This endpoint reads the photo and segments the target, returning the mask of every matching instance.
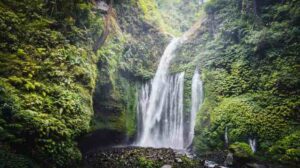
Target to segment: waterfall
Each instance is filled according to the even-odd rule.
[[[256,139],[253,139],[249,138],[249,144],[253,153],[257,152],[256,151]]]
[[[149,113],[149,109],[151,104],[151,95],[155,92],[154,87],[154,80],[147,83],[142,86],[139,97],[138,112],[138,139],[137,144],[138,146],[153,147],[162,147],[178,149],[183,149],[184,145],[183,129],[183,95],[184,77],[184,73],[180,73],[175,75],[170,76],[166,76],[166,81],[164,84],[164,90],[160,90],[160,92],[165,92],[158,98],[160,102],[154,102],[158,105],[153,109],[152,113]],[[153,117],[153,122],[147,117]]]
[[[139,98],[138,113],[138,133],[137,137],[136,145],[140,146],[151,147],[168,147],[178,149],[184,149],[183,124],[183,93],[184,77],[184,73],[180,73],[172,76],[168,74],[168,71],[172,58],[174,58],[177,47],[181,42],[179,38],[174,38],[169,44],[165,50],[163,56],[162,56],[157,70],[155,76],[152,81],[147,83],[142,86]]]
[[[171,61],[174,57],[178,45],[187,39],[184,35],[181,40],[176,38],[171,41],[165,50],[160,62],[154,78],[150,81],[142,85],[139,95],[138,107],[137,111],[138,125],[137,137],[135,145],[140,146],[161,148],[159,147],[178,149],[184,149],[188,147],[192,144],[194,136],[194,130],[197,112],[199,109],[203,101],[203,82],[201,81],[198,69],[196,69],[192,80],[191,101],[192,99],[190,117],[190,123],[188,127],[184,127],[183,104],[184,76],[184,72],[169,76],[168,71]],[[189,135],[186,138],[185,135]],[[185,133],[184,131],[189,131]]]
[[[194,136],[194,130],[196,119],[196,115],[200,107],[200,106],[203,102],[203,83],[201,79],[200,80],[200,75],[198,71],[198,69],[196,69],[193,76],[192,81],[191,99],[191,107],[190,122],[190,126],[188,140],[188,146],[190,146],[192,144]]]
[[[227,148],[229,143],[228,132],[228,127],[226,127],[225,130],[224,138],[225,140],[225,144]]]

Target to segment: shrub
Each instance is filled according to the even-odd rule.
[[[277,141],[274,145],[270,147],[269,152],[272,156],[273,159],[288,164],[299,165],[300,163],[300,143],[299,138],[300,140],[300,131],[297,131]]]

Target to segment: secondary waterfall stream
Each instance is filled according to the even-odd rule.
[[[192,79],[191,102],[191,109],[190,120],[190,124],[188,140],[188,146],[190,146],[192,144],[194,136],[194,130],[196,119],[196,115],[199,109],[199,107],[203,102],[203,83],[201,79],[200,80],[200,75],[198,71],[198,69],[196,69]]]
[[[175,57],[177,47],[183,40],[175,37],[166,48],[162,57],[155,75],[153,79],[142,86],[139,94],[138,109],[137,108],[138,128],[137,139],[134,145],[148,147],[163,148],[184,149],[192,143],[194,130],[196,113],[199,109],[199,105],[202,100],[202,84],[198,71],[194,74],[192,90],[192,105],[190,127],[185,129],[185,124],[183,112],[183,102],[184,80],[184,72],[179,73],[171,76],[168,72],[171,60]],[[183,133],[188,130],[187,134]],[[183,136],[188,135],[188,138]]]
[[[249,140],[249,144],[253,153],[257,152],[256,151],[256,139],[254,138],[249,138],[248,142]]]

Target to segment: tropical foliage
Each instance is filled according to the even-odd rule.
[[[41,0],[25,1],[3,0],[0,4],[0,27],[1,31],[0,50],[0,112],[0,133],[1,141],[0,145],[4,147],[6,152],[14,152],[27,155],[36,161],[52,167],[63,167],[77,164],[81,158],[81,154],[76,145],[75,138],[88,131],[92,114],[92,102],[91,95],[95,86],[97,57],[91,50],[94,37],[99,36],[102,30],[102,18],[93,13],[91,4],[81,1],[49,1],[45,2]],[[10,158],[23,158],[13,154],[8,154]]]
[[[185,72],[184,110],[185,117],[189,117],[191,80],[196,67],[201,71],[205,87],[205,99],[198,114],[194,144],[197,152],[202,152],[228,149],[245,158],[257,158],[270,159],[294,166],[300,164],[299,125],[300,121],[299,76],[300,0],[211,0],[202,5],[199,1],[173,0],[125,0],[105,1],[114,7],[108,11],[96,10],[94,0],[30,0],[0,0],[0,161],[0,167],[36,167],[41,164],[45,167],[78,167],[82,158],[76,140],[90,131],[103,128],[121,131],[130,138],[134,137],[136,130],[136,111],[138,91],[140,84],[152,78],[158,65],[159,59],[172,35],[179,35],[190,28],[200,18],[204,18],[200,29],[196,31],[192,39],[181,46],[171,66],[170,73]],[[137,164],[142,167],[158,166],[151,160],[139,155]],[[253,153],[247,143],[249,139],[255,139],[257,143],[257,152]],[[109,32],[103,44],[95,48],[95,44],[100,40],[105,32]],[[182,158],[183,163],[186,167],[193,166],[193,162],[188,159]],[[227,130],[229,145],[224,139]]]
[[[199,66],[203,67],[203,78],[205,82],[205,92],[206,98],[198,117],[196,144],[199,151],[225,148],[224,140],[225,130],[228,128],[229,142],[247,142],[250,137],[258,140],[258,154],[278,151],[278,144],[285,143],[290,145],[282,145],[283,155],[281,160],[288,159],[294,163],[298,161],[297,152],[298,147],[293,147],[292,137],[296,137],[299,126],[299,50],[299,12],[300,3],[296,1],[277,2],[273,1],[261,1],[257,4],[253,4],[253,1],[227,0],[212,0],[206,4],[205,9],[209,19],[207,25],[210,32],[206,32],[198,39],[199,47],[204,47],[203,53],[199,54],[200,61]]]

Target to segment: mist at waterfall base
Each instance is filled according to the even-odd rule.
[[[166,48],[162,57],[155,75],[153,79],[143,84],[139,93],[137,112],[138,127],[137,138],[134,145],[144,147],[165,148],[180,149],[180,150],[188,148],[192,143],[194,136],[194,130],[196,114],[199,109],[199,107],[203,100],[203,86],[198,70],[196,70],[192,80],[192,101],[191,105],[190,118],[184,118],[183,110],[184,80],[185,73],[183,72],[171,75],[168,72],[171,61],[176,55],[176,50],[182,41],[175,37]]]

